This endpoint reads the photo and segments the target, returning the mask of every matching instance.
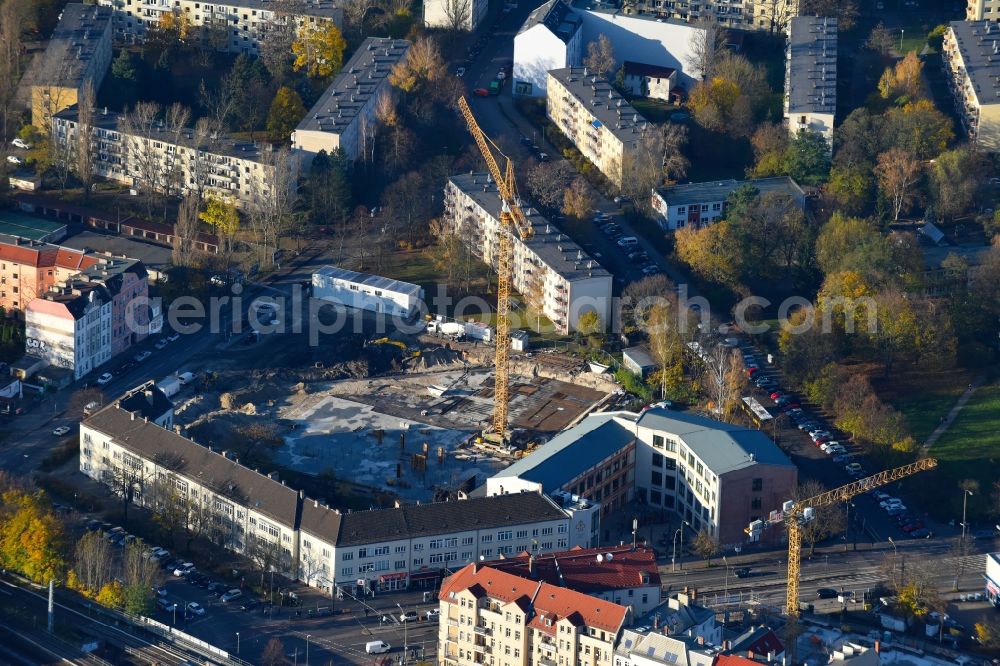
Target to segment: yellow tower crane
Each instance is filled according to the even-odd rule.
[[[801,527],[812,519],[812,509],[846,501],[861,494],[936,466],[937,460],[930,458],[925,458],[910,464],[884,471],[812,497],[787,504],[779,521],[763,525],[759,530],[782,521],[787,528],[788,544],[788,563],[786,601],[785,611],[791,622],[797,620],[799,613],[800,556],[802,537]],[[744,530],[749,534],[753,532],[753,527]]]
[[[533,236],[533,229],[519,206],[513,163],[485,134],[479,126],[464,95],[459,100],[458,105],[481,152],[491,176],[497,186],[501,201],[501,209],[496,256],[498,276],[495,353],[495,390],[492,434],[502,441],[506,436],[507,430],[509,379],[510,324],[509,316],[511,283],[513,267],[513,234],[517,233],[523,241]],[[493,150],[506,162],[502,172]]]

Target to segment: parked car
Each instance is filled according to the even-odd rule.
[[[368,641],[365,646],[365,650],[366,654],[382,654],[391,651],[391,645],[382,640]]]
[[[260,604],[256,599],[252,598],[247,598],[239,605],[240,609],[244,611],[248,611],[254,608]]]
[[[109,372],[104,372],[106,373],[101,374],[96,381],[99,386],[103,386],[109,383],[113,378],[113,374]]]
[[[903,505],[895,505],[886,510],[887,514],[892,517],[895,517],[908,511],[907,507]]]
[[[407,622],[414,621],[418,619],[418,615],[416,611],[407,611],[401,614],[399,618],[401,622]]]
[[[14,155],[7,155],[7,161],[12,164],[19,166],[24,164],[24,160],[18,156]]]
[[[149,358],[152,354],[148,351],[142,351],[137,353],[133,358],[136,363],[140,363],[144,361]]]
[[[466,68],[464,67],[457,67],[456,72],[455,76],[460,78],[464,76],[466,72]]]
[[[907,523],[901,527],[902,531],[907,533],[911,533],[915,531],[924,527],[922,521],[916,520],[917,521]]]
[[[853,462],[845,465],[845,470],[850,474],[854,474],[858,473],[861,469],[861,465],[857,462]]]
[[[233,588],[228,591],[221,596],[220,599],[222,602],[227,603],[238,599],[244,595],[239,589]]]
[[[187,611],[192,614],[198,616],[202,616],[206,614],[205,608],[196,602],[189,602],[186,607]]]
[[[227,587],[222,583],[218,582],[212,582],[206,588],[208,592],[214,596],[218,596],[224,593]]]
[[[169,613],[174,611],[177,607],[177,604],[168,600],[164,597],[160,597],[156,602],[157,606],[162,610]]]
[[[180,336],[179,334],[175,332],[170,335],[168,335],[166,339],[170,342],[174,342],[178,340]]]
[[[12,140],[12,144],[16,147],[25,150],[31,150],[31,145],[20,138],[16,138]]]
[[[751,567],[740,567],[733,570],[737,578],[746,578],[750,577],[751,573]]]
[[[879,502],[879,507],[886,509],[893,505],[901,505],[903,500],[889,496],[888,496]]]
[[[437,608],[427,610],[425,616],[428,621],[433,620],[437,620],[440,615],[440,610]]]
[[[169,343],[169,342],[166,338],[162,338],[155,343],[155,347],[157,350],[161,350],[165,348]]]
[[[194,563],[188,562],[183,562],[175,567],[173,571],[173,575],[177,577],[182,577],[186,576],[190,574],[194,571],[195,567]]]
[[[933,534],[926,528],[919,528],[909,533],[912,538],[928,538]]]
[[[60,426],[53,429],[52,434],[57,437],[62,437],[70,432],[70,426]]]
[[[818,588],[817,591],[817,597],[820,599],[828,599],[835,598],[839,595],[836,589],[830,588]]]

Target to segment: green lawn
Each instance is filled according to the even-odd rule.
[[[919,54],[927,43],[927,30],[920,25],[905,27],[902,36],[902,52],[903,56],[911,51],[915,51]],[[894,30],[897,49],[900,43],[899,39],[900,34]]]
[[[968,508],[971,522],[984,520],[1000,465],[1000,382],[979,388],[951,426],[930,450],[930,455],[940,460],[939,482],[933,486],[940,491],[940,497],[928,497],[927,507],[931,513],[944,517],[960,516],[962,496],[957,484],[964,479],[974,479],[979,482],[981,490],[970,498]]]
[[[926,391],[897,400],[894,405],[906,418],[914,438],[918,444],[922,444],[952,408],[965,387],[953,386],[944,388],[937,392]]]

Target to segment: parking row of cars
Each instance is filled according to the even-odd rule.
[[[152,351],[144,350],[135,354],[132,358],[116,368],[114,370],[102,373],[95,382],[97,386],[104,386],[111,382],[114,378],[130,371],[152,356]],[[163,350],[171,343],[177,341],[180,337],[178,333],[172,333],[163,336],[156,342],[154,346],[157,351]]]
[[[608,214],[599,211],[594,218],[594,223],[599,226],[600,231],[611,240],[615,241],[616,245],[626,254],[629,260],[646,276],[658,274],[663,272],[650,258],[646,252],[638,247],[638,239],[623,232],[620,226],[612,220]]]

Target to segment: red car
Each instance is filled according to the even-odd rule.
[[[485,97],[489,96],[489,91],[484,88],[477,88],[473,90],[473,94],[477,96]]]
[[[924,527],[922,521],[917,520],[902,527],[902,530],[907,533],[910,533],[916,530],[920,529]]]
[[[758,371],[759,373],[759,368],[749,368],[746,370],[748,378],[752,378]]]
[[[770,393],[769,397],[773,400],[775,400],[785,394],[781,391],[775,391],[771,393]]]

